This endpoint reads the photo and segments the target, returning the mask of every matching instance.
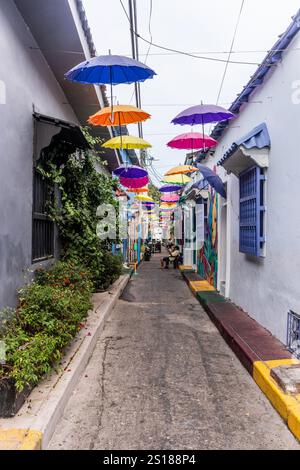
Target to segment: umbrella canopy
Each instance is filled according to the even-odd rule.
[[[220,177],[213,171],[202,164],[197,164],[197,166],[199,170],[205,179],[209,184],[210,186],[214,188],[216,192],[220,194],[223,198],[226,198],[226,193],[223,182],[222,181]],[[201,190],[203,186],[201,181],[199,181],[192,186],[192,188],[198,188],[198,186]]]
[[[180,165],[175,167],[174,167],[168,171],[165,175],[166,176],[174,175],[187,174],[199,171],[198,168],[195,167],[190,165]]]
[[[89,117],[88,123],[97,126],[112,126],[117,125],[121,126],[145,121],[151,117],[148,113],[140,109],[133,106],[127,105],[116,105],[112,107],[106,107],[102,109],[95,114]]]
[[[151,144],[140,138],[128,135],[124,135],[126,136],[118,136],[111,139],[106,142],[102,145],[102,147],[107,148],[118,149],[122,148],[123,149],[141,149],[150,148]]]
[[[186,109],[180,113],[171,121],[174,124],[185,125],[208,124],[206,123],[218,122],[231,119],[235,117],[233,113],[219,106],[215,105],[209,105],[202,104],[200,105],[193,106]]]
[[[167,144],[168,147],[178,149],[195,150],[205,148],[211,148],[216,146],[218,142],[214,139],[207,135],[193,132],[189,133],[182,134],[177,136],[169,142]]]
[[[179,195],[175,194],[166,194],[161,197],[161,201],[163,202],[167,202],[171,203],[178,202],[180,198]]]
[[[119,176],[117,177],[132,178],[141,178],[147,176],[148,176],[148,172],[145,169],[135,165],[128,166],[124,165],[121,165],[121,166],[117,168],[113,171],[114,175]]]
[[[163,180],[163,183],[174,184],[180,185],[184,185],[190,182],[191,182],[192,179],[186,175],[182,174],[176,174],[178,175],[165,176]]]
[[[129,188],[125,191],[132,193],[148,193],[149,191],[149,189],[145,187],[141,188]]]
[[[167,184],[158,189],[160,192],[167,193],[174,192],[178,191],[182,189],[182,186],[180,185],[171,185]]]
[[[147,196],[139,195],[135,197],[135,199],[141,201],[154,203],[154,202],[153,198]]]
[[[137,188],[142,188],[149,183],[149,177],[147,176],[139,178],[126,178],[121,176],[119,182],[120,180],[120,184],[126,188],[136,189]]]
[[[136,82],[141,82],[153,77],[156,73],[146,65],[129,57],[109,54],[92,58],[79,64],[66,73],[65,76],[68,80],[85,84],[103,85],[108,84],[115,85],[125,83],[129,84]]]
[[[171,208],[176,207],[177,204],[176,203],[172,203],[162,202],[160,206],[161,209],[166,209],[167,207],[167,209]]]

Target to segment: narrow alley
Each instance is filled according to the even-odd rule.
[[[160,270],[160,254],[152,255],[151,261],[142,263],[137,274],[131,280],[106,324],[92,357],[68,404],[49,445],[49,449],[262,449],[299,449],[299,445],[284,423],[222,338],[186,285],[178,270]]]

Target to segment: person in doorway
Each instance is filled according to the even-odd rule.
[[[169,268],[169,264],[170,262],[174,262],[179,256],[180,255],[180,251],[179,246],[176,245],[175,247],[170,250],[170,255],[161,259],[161,267],[167,269]]]

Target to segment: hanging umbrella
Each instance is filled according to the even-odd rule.
[[[206,124],[209,123],[218,122],[231,119],[235,117],[234,114],[220,106],[214,105],[209,105],[202,104],[193,106],[186,109],[180,113],[171,121],[173,124],[186,125]]]
[[[226,198],[226,193],[223,182],[222,181],[220,177],[213,171],[204,165],[202,164],[197,164],[197,166],[203,177],[209,184],[209,185],[213,187],[217,193],[218,193],[224,198]],[[192,186],[192,188],[201,189],[203,188],[203,184],[202,180],[200,180]]]
[[[169,193],[178,191],[182,189],[182,186],[180,185],[175,184],[171,185],[170,184],[166,184],[159,188],[159,191],[165,193]]]
[[[65,76],[68,80],[84,84],[105,85],[109,84],[111,93],[111,112],[113,115],[113,85],[122,84],[129,84],[137,82],[141,82],[151,78],[157,74],[150,68],[144,64],[131,58],[123,56],[109,54],[92,58],[79,64],[66,73]]]
[[[162,182],[164,183],[180,185],[184,185],[192,181],[192,179],[186,175],[182,174],[178,174],[178,175],[165,176]]]
[[[167,172],[166,174],[165,172],[165,176],[178,175],[183,174],[187,174],[199,171],[196,167],[189,165],[180,165],[176,167],[174,167]]]
[[[140,138],[132,136],[126,135],[124,136],[118,136],[111,139],[106,142],[102,145],[102,147],[107,148],[118,149],[122,148],[123,149],[141,149],[150,148],[151,144]]]
[[[168,209],[176,207],[178,205],[175,203],[170,203],[162,202],[160,206],[161,209]]]
[[[211,148],[216,146],[218,142],[214,139],[204,134],[192,132],[190,133],[182,134],[177,136],[169,142],[167,144],[168,147],[177,149],[196,150],[204,148]]]
[[[146,65],[129,57],[109,54],[92,58],[79,64],[66,73],[65,76],[68,80],[84,84],[88,84],[103,85],[108,84],[115,85],[124,83],[129,84],[136,82],[141,82],[153,77],[156,73]]]
[[[135,197],[136,200],[141,201],[154,203],[154,202],[153,198],[147,196],[139,195]]]
[[[116,168],[112,173],[118,177],[131,178],[140,178],[148,176],[148,174],[147,170],[135,165],[128,166],[124,165],[119,166],[121,167]]]
[[[125,187],[125,188],[129,188],[133,189],[138,188],[142,188],[149,183],[149,177],[147,176],[139,178],[126,178],[121,176],[119,180],[121,185]]]
[[[149,189],[145,187],[141,188],[129,188],[125,191],[132,193],[148,193],[149,191]]]
[[[115,105],[113,108],[113,113],[111,107],[106,107],[102,109],[95,114],[89,117],[88,123],[97,126],[112,126],[116,125],[121,126],[132,124],[145,121],[151,117],[148,113],[140,109],[133,106],[127,105]]]
[[[175,194],[166,194],[161,197],[161,201],[163,202],[167,202],[171,203],[178,202],[180,198],[179,195]]]

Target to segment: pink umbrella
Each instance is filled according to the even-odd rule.
[[[149,182],[149,177],[147,176],[143,177],[137,178],[130,178],[120,177],[119,180],[121,185],[127,188],[141,188],[148,184]]]
[[[179,195],[173,194],[166,194],[161,197],[161,201],[164,202],[178,202],[180,198]]]
[[[207,135],[193,132],[189,133],[183,134],[177,136],[169,142],[167,144],[169,147],[177,149],[194,150],[198,150],[204,148],[208,149],[209,148],[215,147],[218,143],[216,140]]]

